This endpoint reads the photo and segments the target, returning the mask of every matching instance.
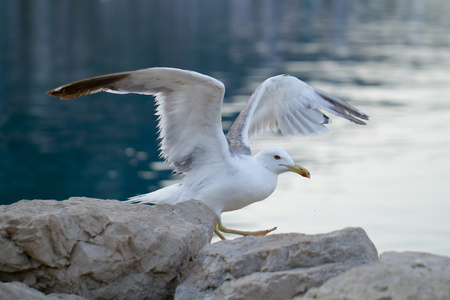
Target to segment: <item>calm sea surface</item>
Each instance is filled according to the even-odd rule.
[[[260,136],[253,144],[253,151],[273,145],[282,147],[311,172],[310,180],[291,174],[280,175],[278,189],[268,199],[238,211],[223,214],[223,222],[231,228],[254,230],[278,226],[277,232],[321,233],[352,226],[364,227],[380,252],[390,250],[415,250],[450,255],[450,17],[450,2],[446,0],[424,1],[208,1],[40,1],[3,0],[0,4],[0,202],[7,205],[22,199],[66,199],[71,196],[84,196],[122,200],[172,183],[178,180],[158,158],[153,98],[136,95],[96,94],[77,101],[61,101],[46,95],[46,91],[66,82],[101,74],[157,66],[168,66],[194,70],[216,77],[225,83],[224,130],[228,128],[256,86],[270,76],[286,73],[296,76],[314,86],[346,100],[368,114],[371,119],[367,126],[359,126],[334,117],[329,133],[307,138],[290,138],[274,135]]]

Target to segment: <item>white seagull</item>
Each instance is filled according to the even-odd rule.
[[[330,112],[358,124],[364,125],[363,120],[368,120],[368,116],[344,101],[330,95],[307,84],[295,77],[287,75],[278,75],[265,80],[253,93],[226,136],[222,133],[221,110],[225,89],[224,84],[217,79],[192,71],[170,68],[150,68],[99,76],[68,83],[52,90],[47,93],[64,99],[72,99],[102,91],[120,94],[133,93],[151,95],[156,97],[161,156],[171,165],[174,171],[185,175],[181,183],[171,185],[153,192],[131,198],[129,202],[140,203],[165,203],[174,204],[192,199],[196,199],[207,205],[217,214],[218,219],[214,232],[223,239],[221,232],[245,235],[264,235],[276,229],[256,231],[244,231],[225,228],[220,219],[221,213],[240,209],[255,202],[263,200],[273,193],[277,185],[278,175],[290,171],[297,173],[304,177],[310,178],[310,171],[295,163],[285,150],[278,148],[265,148],[252,157],[248,138],[260,132],[279,131],[288,136],[314,135],[329,130],[324,126],[331,121],[321,111]]]

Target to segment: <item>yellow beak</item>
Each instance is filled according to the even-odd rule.
[[[288,165],[284,165],[288,168],[288,170],[298,174],[304,177],[309,178],[310,178],[310,172],[305,168],[297,164],[293,165],[295,166]]]

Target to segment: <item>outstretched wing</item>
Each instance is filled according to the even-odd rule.
[[[159,124],[162,156],[168,161],[177,172],[185,172],[194,167],[197,159],[201,158],[202,164],[210,162],[216,162],[230,155],[229,147],[223,134],[221,122],[221,113],[224,91],[224,85],[220,81],[205,75],[191,71],[169,68],[150,68],[140,70],[104,75],[73,82],[51,90],[48,94],[66,99],[73,99],[78,97],[103,91],[122,94],[133,93],[156,96],[157,108],[157,115],[159,115]]]
[[[368,116],[344,101],[312,87],[297,78],[287,75],[279,75],[266,80],[256,89],[232,126],[227,135],[228,142],[232,150],[237,153],[250,154],[249,137],[261,132],[271,131],[275,132],[279,130],[284,134],[297,136],[314,135],[320,132],[327,132],[326,124],[331,123],[328,117],[321,112],[321,110],[333,113],[357,124],[364,125],[363,120],[368,120]]]

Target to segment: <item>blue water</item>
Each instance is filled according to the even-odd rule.
[[[368,126],[359,126],[334,118],[329,133],[309,138],[289,138],[271,135],[260,137],[253,145],[254,151],[266,146],[281,145],[299,162],[312,172],[311,181],[289,173],[281,176],[278,189],[270,198],[239,211],[223,214],[226,226],[251,230],[277,226],[279,232],[317,233],[353,226],[362,226],[380,250],[415,250],[450,255],[450,17],[450,1],[440,1],[218,1],[201,0],[191,1],[21,1],[4,0],[0,4],[0,200],[5,205],[23,199],[64,199],[74,196],[120,199],[154,190],[178,180],[158,158],[158,145],[153,102],[149,96],[97,94],[74,101],[63,101],[47,96],[45,92],[63,83],[100,74],[157,66],[168,66],[194,70],[216,77],[225,83],[224,130],[228,128],[254,88],[266,78],[283,73],[294,75],[323,90],[347,100],[372,117]]]

